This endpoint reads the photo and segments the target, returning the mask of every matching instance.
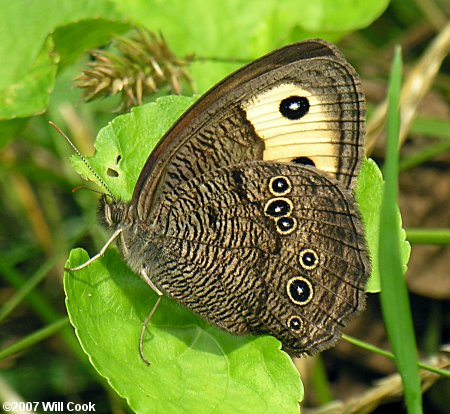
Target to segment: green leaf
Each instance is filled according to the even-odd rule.
[[[84,19],[98,19],[89,26],[89,32],[85,23],[80,23],[85,30],[77,30],[78,36],[74,36],[74,27],[69,25],[65,30],[73,35],[66,40],[71,40],[71,44],[64,43],[64,29],[58,31],[58,45],[65,61],[72,60],[79,51],[93,46],[93,38],[97,41],[101,38],[106,39],[107,32],[99,36],[99,30],[105,31],[105,21],[98,18],[116,20],[121,19],[121,15],[117,13],[113,3],[108,0],[101,0],[93,2],[89,0],[53,0],[37,1],[15,0],[1,3],[0,10],[0,61],[8,63],[0,65],[0,120],[6,120],[21,117],[26,117],[42,113],[47,109],[50,92],[53,88],[58,67],[59,57],[55,50],[52,34],[58,27],[78,22]],[[109,31],[112,27],[122,31],[124,26],[112,22]],[[101,28],[95,30],[97,25]]]
[[[67,298],[66,303],[71,322],[75,327],[78,338],[93,365],[109,382],[116,391],[127,400],[131,408],[137,412],[201,413],[205,412],[230,413],[299,413],[298,403],[303,393],[298,374],[288,355],[280,351],[280,343],[272,337],[235,337],[217,329],[166,297],[163,298],[147,329],[144,350],[152,365],[148,366],[141,359],[138,348],[142,322],[149,313],[156,300],[156,294],[126,266],[115,249],[109,248],[104,257],[81,271],[65,273],[64,284]],[[82,249],[72,250],[67,266],[73,266],[85,262],[89,256]]]
[[[379,17],[389,4],[389,0],[377,0],[369,2],[356,2],[352,0],[322,0],[311,2],[288,0],[281,2],[277,0],[230,0],[226,2],[198,0],[174,0],[170,2],[152,1],[129,1],[115,0],[118,9],[132,20],[138,22],[155,31],[161,31],[179,53],[195,53],[216,56],[219,52],[221,57],[237,58],[252,58],[285,44],[286,39],[294,28],[299,27],[311,37],[316,37],[322,33],[345,32],[365,27]]]
[[[49,96],[54,83],[57,69],[58,56],[52,54],[53,46],[53,42],[51,38],[47,38],[42,49],[41,49],[32,65],[24,76],[19,80],[7,86],[0,90],[0,120],[11,120],[18,117],[37,115],[44,112],[48,106]]]
[[[161,31],[175,52],[182,56],[193,53],[200,58],[204,57],[251,60],[288,43],[314,37],[323,37],[335,41],[352,30],[367,26],[384,12],[389,0],[362,1],[346,0],[323,0],[311,2],[295,0],[264,0],[245,0],[213,1],[197,0],[149,1],[145,0],[129,1],[115,0],[118,9],[132,21],[137,22],[154,31]],[[199,92],[204,92],[240,65],[235,64],[199,61],[192,66],[193,77],[196,81]]]
[[[108,126],[102,129],[99,133],[94,146],[96,151],[93,157],[89,158],[89,164],[93,169],[106,183],[116,198],[125,201],[131,200],[133,190],[139,175],[149,155],[161,137],[189,106],[195,102],[196,98],[192,97],[169,96],[158,99],[155,103],[133,108],[131,113],[116,117]],[[74,155],[71,160],[76,171],[85,178],[97,183],[101,186],[100,182],[78,156]]]
[[[366,291],[372,293],[381,291],[380,281],[379,260],[379,248],[380,214],[384,185],[382,174],[380,170],[374,161],[368,158],[364,162],[358,178],[358,182],[356,190],[356,197],[363,220],[366,234],[366,238],[371,256],[372,268],[372,273],[366,287]],[[400,242],[402,268],[405,273],[410,255],[411,247],[409,243],[406,239],[406,233],[401,224],[401,218],[400,211],[397,206],[398,225],[391,231],[396,231]]]
[[[73,22],[57,28],[52,35],[55,45],[56,50],[60,56],[59,71],[72,64],[80,56],[87,51],[98,48],[102,45],[108,44],[115,35],[120,34],[132,28],[128,23],[119,22],[96,17],[96,18]],[[88,32],[89,36],[84,35]]]
[[[396,358],[396,364],[403,382],[406,406],[409,414],[422,414],[421,395],[421,386],[418,367],[418,360],[413,326],[406,284],[403,275],[399,234],[396,230],[399,225],[399,218],[397,205],[398,191],[398,139],[400,127],[400,116],[399,107],[402,67],[400,49],[397,47],[392,66],[388,95],[389,106],[388,111],[387,146],[386,161],[384,170],[386,181],[380,215],[380,221],[379,262],[381,278],[381,302],[383,315],[389,339]]]
[[[230,335],[210,325],[168,298],[163,299],[149,326],[144,350],[152,365],[148,368],[141,359],[138,350],[139,337],[142,324],[156,300],[154,292],[125,265],[114,248],[109,248],[105,256],[82,270],[65,274],[66,306],[83,348],[98,371],[107,378],[115,390],[128,400],[131,407],[138,412],[144,412],[151,406],[151,412],[222,412],[298,413],[298,403],[304,395],[298,373],[287,354],[281,351],[279,341],[271,337],[238,337]],[[96,152],[89,162],[93,169],[104,178],[114,195],[129,201],[136,181],[149,153],[160,137],[196,99],[183,97],[166,97],[141,107],[134,108],[131,114],[119,116],[100,132],[96,144]],[[86,261],[88,255],[79,249],[72,251],[67,266],[75,266]],[[78,172],[96,181],[96,178],[79,159],[74,159],[74,165]],[[116,172],[113,177],[107,174],[108,169]]]
[[[89,0],[50,0],[30,2],[25,0],[14,0],[0,5],[0,60],[9,64],[0,65],[0,121],[45,113],[57,71],[69,65],[82,53],[91,48],[100,46],[109,40],[111,33],[121,33],[129,27],[129,22],[141,24],[156,32],[161,31],[168,40],[171,47],[181,56],[194,53],[200,57],[250,60],[286,43],[296,41],[306,37],[325,37],[331,40],[336,40],[349,31],[365,26],[378,17],[388,4],[388,0],[379,0],[371,2],[356,2],[349,0],[325,0],[310,3],[294,0],[280,1],[233,0],[226,2],[206,2],[202,0],[161,2],[144,0],[132,1],[99,0],[94,2]],[[193,78],[197,81],[198,91],[203,92],[237,67],[237,64],[199,61],[192,65]]]

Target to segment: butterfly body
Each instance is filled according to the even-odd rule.
[[[316,40],[288,46],[256,61],[222,81],[189,109],[163,138],[148,159],[137,183],[130,203],[110,202],[103,197],[101,210],[105,224],[114,230],[121,229],[119,247],[129,266],[157,291],[170,296],[214,324],[234,334],[272,334],[282,341],[284,349],[294,355],[311,354],[327,347],[337,340],[343,326],[363,308],[365,283],[371,270],[361,221],[352,192],[363,155],[364,100],[356,74],[333,46],[323,41]]]

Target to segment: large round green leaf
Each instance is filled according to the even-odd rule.
[[[82,270],[65,274],[66,305],[80,342],[95,368],[106,377],[116,391],[128,400],[131,407],[138,412],[158,412],[278,413],[298,413],[298,403],[302,398],[302,386],[299,376],[288,355],[281,351],[279,341],[271,337],[235,337],[213,327],[170,299],[164,297],[151,322],[145,340],[145,354],[152,364],[147,367],[140,357],[138,347],[142,323],[154,305],[156,296],[149,287],[130,271],[120,258],[115,248],[110,247],[104,257]],[[165,97],[154,103],[134,109],[131,114],[120,116],[100,132],[96,142],[96,152],[89,162],[93,169],[104,179],[114,195],[124,200],[129,200],[139,173],[149,153],[162,134],[187,107],[195,101],[191,98]],[[67,266],[75,266],[86,261],[88,257],[84,250],[72,250]],[[75,158],[74,167],[83,175],[98,183],[98,179],[80,160]]]
[[[298,413],[298,402],[302,397],[302,388],[298,374],[289,357],[281,351],[279,342],[271,337],[234,337],[208,324],[168,298],[164,298],[153,317],[145,337],[145,354],[151,363],[148,367],[140,357],[138,347],[142,323],[156,302],[156,296],[149,287],[127,268],[115,249],[109,249],[104,257],[81,271],[65,273],[66,303],[70,318],[82,346],[94,366],[120,395],[126,398],[131,408],[140,413],[237,413]],[[82,249],[72,250],[68,265],[72,266],[86,261],[89,257]]]

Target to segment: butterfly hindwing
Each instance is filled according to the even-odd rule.
[[[260,161],[245,163],[220,169],[189,181],[179,186],[162,201],[163,220],[150,241],[152,254],[145,262],[154,264],[150,269],[154,281],[174,298],[203,317],[235,334],[256,333],[269,333],[282,341],[286,349],[295,354],[312,353],[329,345],[338,338],[342,325],[363,307],[365,283],[370,270],[360,218],[352,194],[334,180],[314,168]]]

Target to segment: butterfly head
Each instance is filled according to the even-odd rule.
[[[116,200],[112,200],[108,194],[104,194],[100,199],[99,210],[98,214],[103,225],[107,228],[111,228],[115,229],[124,225],[128,222],[132,221],[129,205],[125,203]]]

